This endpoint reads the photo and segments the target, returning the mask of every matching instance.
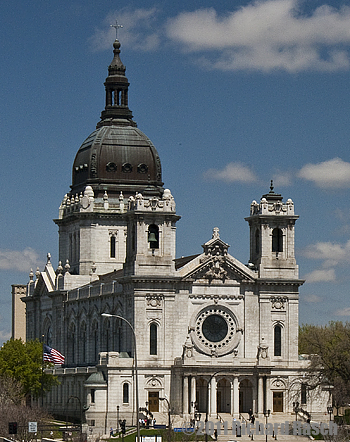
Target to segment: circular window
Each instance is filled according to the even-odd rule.
[[[131,164],[129,163],[124,163],[122,166],[122,172],[127,173],[131,173],[133,168]]]
[[[106,166],[106,171],[109,172],[113,172],[117,171],[117,167],[116,163],[112,162],[108,162]]]
[[[231,310],[231,309],[225,306],[215,305],[210,305],[201,309],[197,314],[192,317],[191,324],[191,334],[192,340],[197,349],[202,352],[212,356],[213,352],[219,356],[232,352],[235,347],[237,347],[241,337],[241,331],[238,326],[238,322],[236,317]]]
[[[217,314],[214,314],[207,317],[204,321],[202,325],[202,331],[204,336],[208,341],[217,342],[222,341],[226,336],[228,332],[228,325],[226,321],[222,316]]]
[[[137,169],[138,173],[147,173],[148,171],[148,166],[146,164],[142,163],[138,165]]]

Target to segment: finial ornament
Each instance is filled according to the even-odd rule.
[[[219,232],[219,228],[217,227],[216,226],[213,230],[212,239],[219,239],[220,237]]]
[[[118,34],[118,30],[119,28],[123,28],[123,25],[118,24],[118,22],[116,18],[116,23],[115,25],[111,25],[109,26],[115,28],[116,34],[116,39],[118,39],[117,34]]]
[[[270,187],[270,192],[272,193],[274,190],[273,180],[271,180]]]

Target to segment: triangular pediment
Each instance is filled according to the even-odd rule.
[[[211,282],[216,281],[220,281],[224,282],[229,280],[242,281],[254,281],[256,277],[254,273],[243,264],[229,254],[224,256],[222,255],[205,255],[204,253],[196,258],[181,269],[181,273],[184,279],[191,279],[198,280],[202,279]]]
[[[210,282],[217,281],[225,282],[226,280],[239,281],[254,281],[256,278],[255,272],[250,269],[232,256],[228,252],[229,245],[220,239],[218,228],[214,228],[212,238],[202,246],[204,251],[201,255],[195,256],[191,261],[186,261],[185,258],[181,258],[187,263],[179,269],[179,273],[185,279],[193,279],[197,280],[202,279]]]

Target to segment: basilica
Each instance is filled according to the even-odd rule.
[[[114,56],[105,81],[105,107],[96,128],[81,145],[74,159],[70,190],[63,198],[55,221],[59,231],[59,263],[55,269],[48,254],[45,269],[31,272],[23,300],[26,308],[26,340],[44,337],[44,343],[65,355],[65,363],[49,370],[59,378],[60,384],[44,397],[44,405],[53,415],[62,416],[78,414],[95,434],[105,433],[116,424],[117,418],[126,419],[127,425],[136,424],[139,409],[161,419],[169,413],[187,420],[199,415],[238,417],[250,409],[258,417],[269,409],[272,413],[293,412],[293,402],[297,401],[310,413],[321,410],[321,401],[308,390],[302,378],[307,362],[298,358],[298,318],[300,278],[294,252],[295,225],[298,218],[291,199],[284,200],[272,185],[259,200],[247,205],[247,227],[250,231],[249,261],[245,265],[230,255],[229,248],[216,226],[203,240],[202,253],[176,259],[176,223],[180,219],[172,192],[163,186],[160,156],[150,139],[138,128],[128,104],[129,83],[120,56],[120,42],[116,39],[113,45]]]

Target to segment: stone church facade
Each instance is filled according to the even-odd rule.
[[[275,413],[293,411],[293,401],[301,401],[302,383],[300,379],[306,364],[298,358],[298,317],[300,280],[294,253],[295,216],[293,200],[285,201],[272,187],[259,201],[251,203],[246,220],[250,229],[250,257],[247,266],[230,255],[229,246],[220,236],[218,227],[214,229],[201,254],[177,259],[175,254],[177,213],[174,198],[169,190],[163,187],[160,158],[152,142],[138,129],[128,106],[128,82],[120,55],[120,44],[117,39],[114,43],[114,56],[105,82],[106,104],[96,129],[82,144],[74,160],[71,190],[63,198],[56,223],[59,229],[59,265],[55,270],[49,255],[44,271],[31,272],[25,298],[27,340],[44,337],[45,342],[65,355],[65,366],[52,368],[61,382],[43,400],[51,413],[62,416],[77,414],[77,402],[92,432],[105,432],[116,425],[117,414],[131,424],[136,422],[136,403],[154,413],[168,412],[167,398],[172,413],[188,420],[198,412],[214,416],[227,414],[236,417],[250,409],[259,417],[268,409]],[[309,393],[301,405],[310,412],[321,411],[321,403]],[[136,337],[137,360],[135,357],[134,337]],[[138,391],[135,384],[137,367]]]

